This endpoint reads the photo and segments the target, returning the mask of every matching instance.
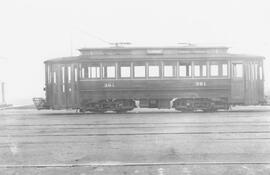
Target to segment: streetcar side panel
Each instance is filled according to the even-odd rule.
[[[156,99],[160,100],[162,99],[170,101],[176,98],[197,98],[224,99],[228,99],[230,94],[229,89],[229,79],[216,79],[212,80],[206,79],[187,79],[181,80],[118,80],[111,81],[107,80],[93,81],[80,81],[80,96],[81,102],[86,101],[98,101],[104,99],[134,99],[138,100],[149,99]],[[165,105],[161,105],[165,108],[169,107]]]

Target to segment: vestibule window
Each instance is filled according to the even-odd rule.
[[[63,65],[62,67],[61,71],[62,69],[61,75],[62,73],[62,84],[66,83],[65,82],[65,67]]]
[[[180,62],[179,67],[179,76],[182,77],[191,77],[192,76],[191,71],[192,73],[191,69],[192,65],[191,67],[191,62],[187,63],[184,63]]]
[[[233,66],[233,77],[240,78],[244,77],[243,76],[243,64],[241,63],[234,63]]]
[[[48,65],[47,70],[47,76],[48,84],[52,83],[51,82],[51,67],[52,66]]]
[[[61,76],[62,80],[62,91],[64,94],[65,90],[65,68],[63,65],[61,70],[62,78]]]
[[[68,83],[71,83],[71,66],[68,66]]]
[[[263,73],[262,66],[259,66],[259,79],[262,80],[263,80]]]
[[[250,76],[251,78],[249,79],[254,80],[254,65],[251,61],[250,66]]]
[[[57,81],[56,77],[57,79],[56,74],[56,72],[53,72],[53,79],[55,85]]]

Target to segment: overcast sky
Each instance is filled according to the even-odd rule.
[[[232,52],[261,55],[270,58],[270,2],[265,0],[185,0],[71,0],[0,0],[0,81],[6,81],[7,101],[14,104],[31,103],[31,97],[44,96],[44,66],[43,61],[47,59],[64,56],[77,55],[77,48],[86,47],[109,46],[102,39],[110,42],[121,41],[131,42],[135,46],[143,46],[147,45],[154,46],[174,46],[180,42],[188,42],[200,45],[219,45],[232,47]],[[266,86],[270,88],[270,60],[265,61]]]

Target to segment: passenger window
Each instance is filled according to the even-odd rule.
[[[148,76],[151,77],[160,77],[160,72],[159,65],[149,65],[148,68]]]
[[[179,76],[182,77],[191,77],[191,63],[180,63],[179,68]]]
[[[243,76],[243,64],[239,63],[235,63],[237,64],[233,64],[233,77],[240,78],[244,77]],[[252,71],[252,66],[251,69]],[[252,80],[252,77],[251,78]]]
[[[228,68],[227,64],[222,64],[222,76],[228,76]]]
[[[103,78],[115,78],[116,76],[116,70],[114,65],[107,65],[109,66],[104,66],[103,69]]]
[[[92,66],[88,67],[88,78],[100,78],[100,67],[98,66]]]
[[[131,67],[129,66],[120,66],[120,77],[123,78],[130,78],[131,76]]]
[[[194,76],[198,76],[196,77],[200,76],[200,65],[195,65],[194,68]]]
[[[206,65],[202,65],[202,76],[207,76],[207,69]]]
[[[194,76],[197,77],[203,77],[207,75],[206,64],[195,64],[194,67]]]
[[[172,65],[165,65],[164,68],[164,77],[174,77],[175,76],[174,71],[173,67],[174,68]]]
[[[211,65],[210,66],[210,76],[218,76],[219,74],[218,65],[217,64],[213,64]]]
[[[163,68],[163,76],[166,77],[176,77],[176,68],[177,62],[165,62]]]
[[[134,66],[134,77],[137,78],[141,78],[145,77],[145,66]]]

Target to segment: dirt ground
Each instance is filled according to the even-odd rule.
[[[76,174],[80,175],[105,174],[155,174],[159,175],[172,174],[251,174],[270,174],[270,107],[264,106],[252,107],[238,107],[230,111],[224,111],[213,113],[183,113],[170,110],[152,110],[138,109],[126,114],[116,114],[112,113],[98,114],[87,113],[82,114],[71,111],[40,111],[29,109],[13,109],[0,111],[0,174],[15,175],[24,174],[28,175],[44,174],[48,175],[59,174],[71,175]]]

